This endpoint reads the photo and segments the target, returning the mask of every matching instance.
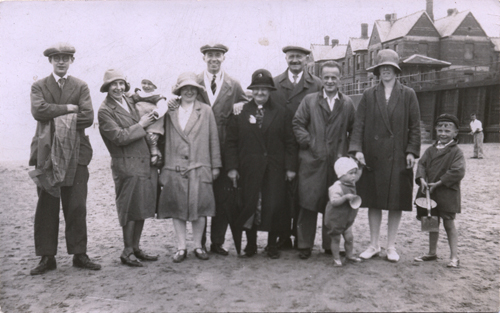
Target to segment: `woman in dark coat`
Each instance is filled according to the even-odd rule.
[[[99,91],[108,93],[98,112],[99,129],[104,142],[111,156],[111,166],[116,192],[116,204],[120,225],[123,231],[124,249],[120,258],[123,263],[129,266],[142,267],[142,263],[138,260],[155,261],[158,257],[147,254],[139,248],[139,243],[146,218],[154,217],[156,206],[156,197],[158,173],[157,169],[150,166],[150,154],[146,139],[147,132],[144,130],[156,120],[152,113],[139,117],[133,101],[124,94],[130,89],[125,77],[120,71],[110,69],[105,72],[103,85]]]
[[[382,210],[388,210],[387,260],[393,262],[400,260],[395,248],[395,242],[402,211],[412,211],[413,171],[415,159],[419,157],[420,149],[420,117],[418,101],[414,90],[399,83],[396,79],[396,74],[401,72],[398,64],[399,60],[398,54],[394,50],[386,49],[379,52],[377,65],[370,69],[380,80],[379,84],[365,91],[357,109],[349,151],[356,154],[356,158],[362,162],[366,162],[367,167],[357,185],[359,194],[363,200],[362,206],[370,208],[368,213],[371,243],[367,250],[360,254],[361,258],[368,259],[380,252],[379,237],[382,215]]]
[[[291,114],[285,107],[271,101],[269,97],[271,91],[275,89],[271,74],[267,70],[259,69],[252,76],[252,84],[247,88],[252,90],[253,100],[246,104],[240,114],[232,117],[229,122],[227,129],[226,146],[226,167],[229,177],[235,186],[239,184],[242,190],[243,209],[234,221],[236,228],[245,229],[248,243],[245,249],[245,256],[252,257],[257,251],[257,231],[268,231],[268,255],[272,258],[279,258],[276,239],[279,232],[288,229],[285,207],[286,187],[286,180],[293,181],[296,171],[296,156],[297,148],[292,129]]]

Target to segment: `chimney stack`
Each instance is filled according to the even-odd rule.
[[[334,47],[339,44],[339,40],[337,39],[332,39],[331,43],[332,41],[332,47]]]
[[[392,20],[391,19],[391,14],[386,14],[385,16],[385,20],[388,21]]]
[[[433,7],[433,0],[426,0],[426,11],[432,21],[434,22]]]
[[[451,16],[456,14],[457,12],[458,14],[458,10],[455,8],[451,8],[447,10],[447,16]]]
[[[324,44],[325,46],[329,45],[330,41],[330,37],[328,35],[324,37]]]
[[[391,26],[397,19],[397,15],[396,13],[392,13],[391,16],[390,20],[391,22]]]
[[[361,26],[361,38],[366,39],[368,38],[368,24],[366,23],[362,23]]]

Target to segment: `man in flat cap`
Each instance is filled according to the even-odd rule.
[[[47,49],[43,52],[53,67],[53,73],[46,77],[35,82],[31,89],[31,112],[37,123],[36,132],[32,142],[29,165],[37,167],[29,173],[37,185],[38,197],[34,223],[34,232],[36,255],[41,257],[40,264],[29,273],[35,276],[57,268],[55,257],[57,253],[60,205],[61,201],[65,219],[65,236],[68,254],[73,254],[73,266],[98,271],[102,266],[91,261],[87,255],[86,203],[89,174],[87,167],[92,157],[92,148],[84,130],[93,124],[94,114],[89,91],[87,84],[81,80],[67,74],[68,69],[74,60],[75,47],[61,42]]]
[[[216,121],[220,144],[223,167],[219,176],[213,183],[214,194],[216,202],[216,216],[211,218],[211,252],[224,256],[229,254],[223,247],[226,232],[228,227],[228,218],[226,213],[229,208],[224,207],[230,204],[228,193],[231,188],[232,183],[224,171],[224,162],[226,134],[226,126],[235,105],[240,105],[248,100],[239,82],[231,77],[220,68],[225,58],[225,53],[229,52],[227,46],[220,44],[208,44],[201,47],[200,50],[203,54],[203,59],[207,65],[207,69],[197,76],[198,82],[206,88],[206,91],[198,95],[199,101],[209,104],[212,108]],[[203,242],[205,246],[206,238],[204,235]]]
[[[271,93],[271,98],[274,103],[282,104],[289,109],[293,116],[296,112],[299,105],[304,97],[311,93],[317,92],[321,90],[321,79],[311,74],[305,70],[308,57],[311,51],[303,47],[290,45],[285,47],[281,50],[285,53],[285,58],[288,65],[287,70],[281,74],[273,78],[277,90]],[[289,218],[290,230],[280,234],[279,238],[278,247],[282,249],[287,249],[292,248],[291,235],[296,233],[296,225],[298,214],[298,202],[297,179],[288,183],[288,196],[287,200],[289,209]],[[295,241],[295,248],[297,245],[297,238]]]

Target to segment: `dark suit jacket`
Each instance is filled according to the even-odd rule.
[[[271,99],[274,103],[282,105],[289,109],[294,116],[303,98],[308,94],[321,91],[322,83],[320,78],[312,75],[306,71],[303,72],[301,79],[295,87],[293,86],[288,77],[288,68],[285,72],[273,78],[274,84],[277,89],[271,93]]]
[[[224,77],[221,89],[216,99],[214,104],[211,104],[218,130],[219,139],[221,150],[221,154],[224,155],[224,150],[226,138],[226,128],[229,118],[233,111],[233,104],[240,102],[247,102],[248,100],[239,82],[232,78],[226,73],[224,73]],[[206,91],[198,95],[198,100],[203,103],[210,104],[207,92]],[[204,78],[204,71],[197,76],[198,83],[205,87]]]
[[[38,122],[35,135],[32,140],[29,164],[34,166],[41,167],[50,154],[50,147],[43,142],[51,142],[53,131],[52,123],[54,118],[68,113],[67,104],[79,105],[79,112],[77,116],[77,128],[80,138],[80,146],[78,160],[78,164],[83,165],[88,165],[92,157],[92,150],[88,136],[85,135],[85,128],[89,127],[93,124],[94,114],[88,86],[85,82],[69,75],[62,91],[52,74],[37,81],[32,85],[31,92],[31,112],[34,118]]]

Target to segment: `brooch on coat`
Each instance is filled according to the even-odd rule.
[[[252,115],[249,116],[249,121],[251,124],[255,124],[256,122],[256,117]]]

